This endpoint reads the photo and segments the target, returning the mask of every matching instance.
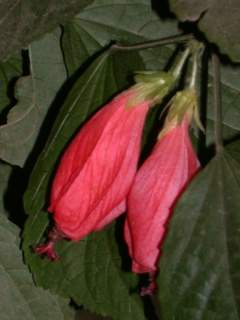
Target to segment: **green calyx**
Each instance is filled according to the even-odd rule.
[[[136,74],[135,79],[136,83],[133,87],[134,92],[134,96],[130,100],[127,107],[135,106],[145,101],[149,101],[152,106],[156,104],[161,104],[162,100],[168,93],[173,86],[175,82],[176,78],[170,72],[152,71],[144,71]]]
[[[173,87],[180,75],[183,67],[191,51],[188,47],[178,56],[177,60],[171,70],[167,72],[161,71],[145,71],[139,72],[135,75],[135,79],[136,83],[133,87],[135,93],[128,103],[127,107],[131,107],[139,104],[145,101],[147,101],[153,106],[161,103],[163,99],[169,92]]]
[[[189,88],[182,91],[177,92],[170,102],[171,106],[168,113],[166,120],[166,124],[169,123],[176,123],[176,125],[180,124],[185,116],[186,114],[188,117],[189,121],[194,120],[198,128],[199,128],[203,131],[205,130],[204,129],[201,123],[198,111],[197,96],[196,92],[194,88]]]

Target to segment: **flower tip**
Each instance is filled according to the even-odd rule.
[[[142,287],[140,291],[140,296],[150,296],[154,295],[157,289],[157,286],[155,281],[151,281],[151,283],[146,287]]]
[[[46,244],[39,245],[34,248],[33,247],[33,251],[37,254],[41,256],[46,256],[49,260],[54,261],[56,261],[60,259],[60,258],[56,252],[55,252],[53,243],[51,242],[49,242]]]
[[[151,271],[153,272],[149,272],[149,283],[145,288],[145,286],[141,288],[140,293],[141,296],[147,296],[147,295],[151,296],[155,294],[157,290],[156,273],[157,275],[156,271]]]

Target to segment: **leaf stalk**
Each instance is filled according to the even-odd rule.
[[[221,103],[222,105],[221,96],[221,83],[220,64],[219,57],[214,53],[212,53],[213,78],[213,97],[214,119],[214,128],[215,144],[216,154],[220,153],[223,149],[222,126],[222,108]]]
[[[111,47],[111,50],[130,51],[136,50],[140,50],[147,49],[159,46],[181,42],[189,41],[189,40],[193,39],[193,35],[191,34],[185,34],[181,35],[176,35],[145,42],[132,45],[127,45],[118,43],[114,43]]]

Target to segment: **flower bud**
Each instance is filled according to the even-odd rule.
[[[127,215],[124,232],[130,255],[132,259],[132,270],[137,273],[143,273],[147,272],[154,274],[157,269],[157,263],[160,253],[160,249],[166,232],[167,224],[173,210],[175,203],[199,168],[199,163],[192,146],[189,136],[189,120],[193,106],[190,104],[187,109],[186,104],[181,104],[185,111],[179,108],[179,101],[177,98],[177,103],[173,104],[166,119],[164,127],[158,141],[150,155],[139,170],[135,178],[129,194],[127,203],[128,207]],[[152,283],[149,287],[154,287]]]
[[[145,119],[150,106],[163,98],[174,82],[174,77],[163,72],[153,79],[145,80],[149,77],[144,75],[144,80],[120,94],[93,116],[73,139],[63,155],[56,173],[52,186],[49,210],[53,215],[55,227],[50,236],[47,244],[38,246],[35,250],[38,254],[46,254],[50,259],[55,260],[56,255],[53,251],[53,242],[62,237],[77,241],[81,239],[90,233],[101,229],[126,210],[126,198],[136,173],[141,143],[141,137]]]
[[[53,213],[54,219],[57,226],[67,237],[73,240],[79,240],[91,232],[100,229],[110,222],[120,214],[125,211],[126,205],[126,197],[135,175],[139,155],[142,131],[146,115],[149,108],[149,101],[145,101],[131,108],[125,108],[129,98],[133,96],[133,92],[129,90],[118,96],[111,102],[98,112],[80,131],[68,147],[62,158],[53,183],[49,211]]]

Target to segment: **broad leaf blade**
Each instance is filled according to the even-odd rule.
[[[168,228],[168,232],[160,260],[159,289],[159,297],[162,313],[162,319],[179,319],[183,320],[192,319],[221,320],[225,319],[236,320],[240,319],[240,244],[239,240],[240,234],[240,204],[239,200],[240,184],[240,164],[235,159],[234,155],[227,150],[222,154],[216,156],[191,184],[178,204]]]
[[[18,228],[10,222],[7,219],[3,214],[0,214],[0,277],[1,281],[0,292],[0,312],[2,320],[44,320],[49,319],[64,320],[65,318],[58,301],[58,298],[47,291],[40,288],[36,288],[33,283],[31,275],[22,260],[22,254],[19,248]],[[68,301],[61,299],[61,306]],[[73,319],[73,317],[69,317],[68,319]]]
[[[190,21],[198,21],[198,25],[201,31],[203,31],[210,42],[216,43],[219,47],[222,53],[228,54],[233,61],[240,62],[240,45],[239,41],[240,23],[240,2],[237,0],[224,1],[226,0],[205,0],[201,1],[195,0],[170,0],[171,9],[181,21],[189,20]]]
[[[71,74],[80,67],[80,66],[87,58],[95,53],[108,44],[113,41],[118,41],[131,44],[138,42],[164,37],[179,33],[176,21],[166,20],[162,21],[152,9],[151,4],[148,0],[120,0],[116,2],[111,0],[95,0],[91,5],[84,9],[68,24],[64,27],[63,42],[63,48],[69,74]],[[165,57],[172,52],[166,46],[159,55],[159,50],[156,50],[157,59],[153,58],[153,52],[150,50],[141,51],[141,55],[147,60],[154,60],[159,68],[159,59],[161,62],[161,54]]]
[[[180,32],[175,21],[169,20],[163,20],[151,9],[150,2],[145,0],[131,1],[122,0],[116,4],[111,1],[105,1],[95,0],[91,5],[84,9],[68,24],[64,27],[63,40],[63,45],[64,55],[68,70],[70,75],[77,70],[89,57],[97,52],[112,41],[117,41],[131,44],[156,38],[166,37]],[[225,127],[224,136],[227,139],[236,135],[240,130],[240,86],[239,88],[240,75],[238,66],[224,65],[222,69],[223,118],[223,123]],[[167,45],[146,50],[140,50],[139,52],[144,61],[146,69],[160,70],[165,68],[166,64],[173,52],[175,46],[165,46]],[[209,126],[213,120],[212,103],[212,81],[210,76],[208,87],[206,84],[206,90],[208,90],[208,119],[210,119]],[[207,136],[208,144],[212,143],[212,133],[209,129]],[[161,5],[159,10],[161,13]],[[202,68],[206,68],[205,64]]]
[[[239,137],[240,131],[240,91],[239,81],[240,79],[240,70],[239,66],[221,65],[221,83],[222,105],[222,113],[223,135],[225,142],[230,141]],[[212,70],[210,69],[208,82],[206,86],[205,85],[205,90],[208,90],[207,95],[207,117],[208,121],[207,125],[206,138],[207,145],[212,144],[214,139],[213,128],[214,123],[213,100],[213,89]]]
[[[15,165],[23,166],[30,152],[31,152],[46,114],[58,91],[66,78],[66,73],[59,42],[60,36],[60,30],[57,30],[47,35],[41,40],[33,43],[30,48],[31,76],[22,77],[17,82],[15,95],[18,102],[9,112],[6,124],[0,126],[0,156],[3,160]]]
[[[26,46],[31,42],[45,33],[52,30],[59,24],[65,22],[76,14],[84,7],[91,3],[91,0],[70,0],[66,1],[62,0],[45,0],[32,2],[27,0],[8,0],[10,1],[1,2],[0,7],[0,29],[1,33],[0,46],[0,59],[5,59],[20,49]]]
[[[0,193],[1,197],[0,204],[0,212],[6,214],[7,216],[8,212],[7,211],[5,201],[6,203],[6,190],[7,192],[10,177],[13,171],[13,168],[9,165],[2,162],[0,162]]]
[[[0,62],[0,112],[2,112],[9,104],[11,102],[9,96],[9,85],[13,85],[14,80],[21,75],[22,71],[22,67],[21,66],[22,63],[20,55],[21,54],[14,56],[9,59],[5,62]]]
[[[239,84],[240,76],[240,68],[238,65],[234,66],[228,65],[221,65],[221,76],[222,88],[221,86],[222,94],[223,116],[223,124],[233,129],[240,131],[240,107],[239,109],[240,101],[240,96],[239,98],[240,88]],[[208,117],[213,120],[212,94],[213,96],[212,76],[209,80],[208,93],[209,98],[208,103],[209,107],[208,108]],[[210,68],[210,74],[212,74],[212,70]]]
[[[29,217],[26,224],[24,234],[24,243],[25,257],[31,268],[38,284],[49,287],[60,293],[73,298],[76,303],[85,305],[89,309],[95,312],[112,315],[114,319],[145,319],[140,299],[137,295],[129,295],[130,283],[136,281],[136,276],[129,275],[130,280],[126,280],[125,273],[121,271],[121,261],[114,236],[114,231],[113,227],[107,231],[93,235],[77,243],[63,242],[59,243],[58,249],[62,259],[56,263],[52,263],[40,258],[32,252],[31,247],[39,243],[49,223],[47,213],[43,211],[47,203],[50,181],[57,162],[61,153],[77,130],[92,113],[121,89],[127,85],[127,79],[134,69],[141,69],[141,61],[135,53],[118,54],[107,51],[98,57],[74,85],[63,106],[54,125],[48,141],[33,171],[25,198],[25,206]],[[97,278],[101,285],[96,285]],[[99,250],[96,255],[96,246]]]
[[[122,272],[121,267],[122,263],[115,237],[115,231],[114,224],[105,230],[91,235],[87,237],[78,243],[66,242],[59,243],[57,248],[62,260],[55,263],[41,260],[37,257],[35,263],[38,263],[37,278],[38,283],[45,287],[50,287],[62,294],[67,295],[73,299],[76,303],[81,304],[90,311],[98,313],[104,316],[110,316],[114,319],[124,319],[129,320],[134,319],[145,320],[142,302],[137,292],[137,277],[128,272]]]

